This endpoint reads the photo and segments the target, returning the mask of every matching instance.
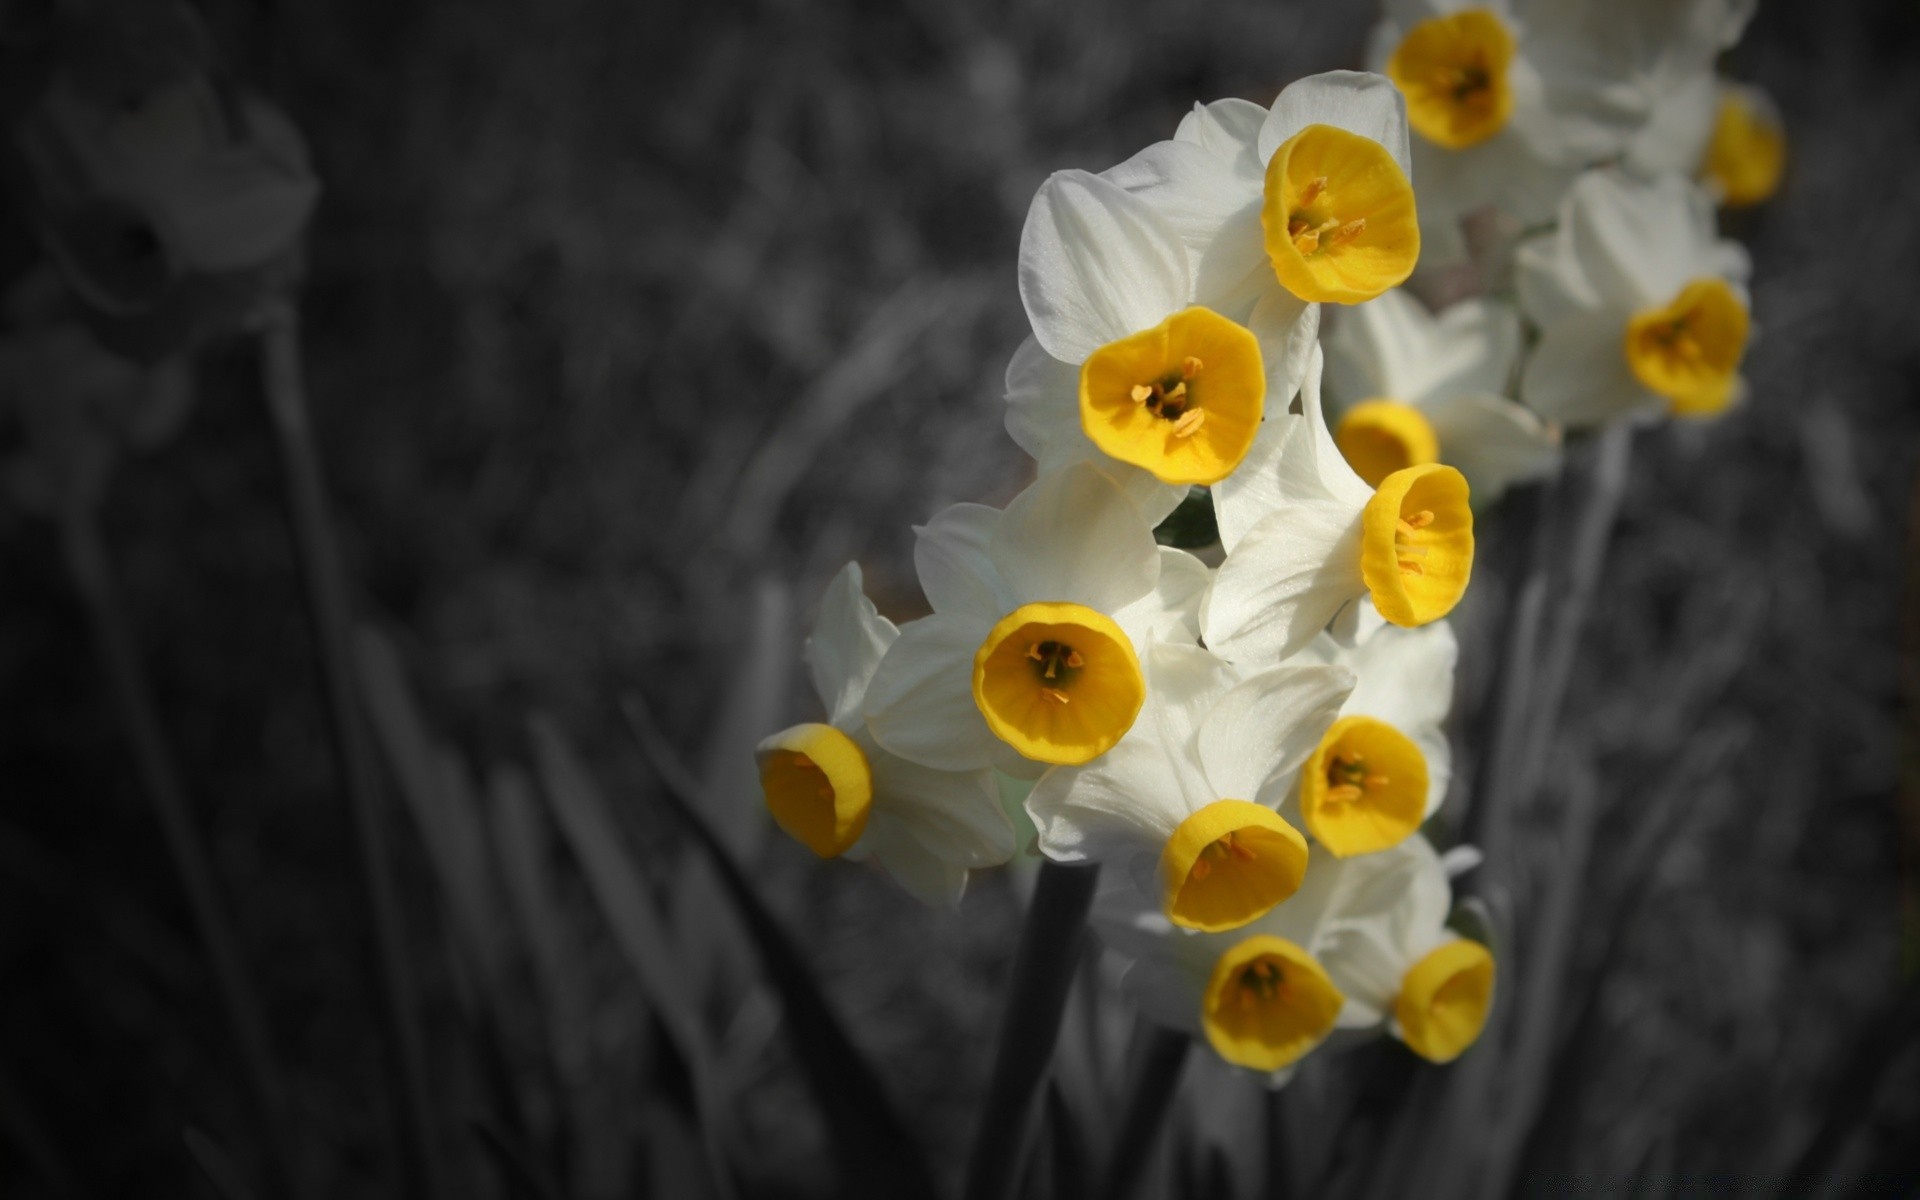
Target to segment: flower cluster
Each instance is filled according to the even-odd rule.
[[[1390,1033],[1427,1060],[1449,1062],[1479,1036],[1495,987],[1488,947],[1449,931],[1450,873],[1421,830],[1448,797],[1455,638],[1444,620],[1469,586],[1476,519],[1508,486],[1557,472],[1563,433],[1647,414],[1710,415],[1737,399],[1749,327],[1745,255],[1715,234],[1714,202],[1755,203],[1779,180],[1782,138],[1766,102],[1715,80],[1713,64],[1748,16],[1735,0],[1392,0],[1371,42],[1375,72],[1332,72],[1294,82],[1268,108],[1234,98],[1196,106],[1171,136],[1103,172],[1061,171],[1039,187],[1021,238],[1018,284],[1032,332],[1007,369],[1007,429],[1037,464],[1037,480],[1003,509],[959,503],[917,529],[916,568],[932,614],[898,628],[875,611],[851,563],[831,585],[807,651],[829,719],[772,735],[758,750],[766,802],[780,826],[819,855],[870,858],[918,898],[954,902],[971,871],[1015,855],[1020,803],[1047,860],[1106,867],[1094,917],[1110,949],[1133,960],[1125,984],[1150,1017],[1203,1037],[1226,1061],[1280,1078],[1338,1030]],[[1432,312],[1412,291],[1466,253],[1471,228],[1491,228],[1504,245],[1475,251],[1479,293]],[[1211,516],[1218,546],[1161,546],[1154,531],[1183,505]]]

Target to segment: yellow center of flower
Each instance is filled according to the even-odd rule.
[[[1444,944],[1423,957],[1405,976],[1394,1010],[1405,1043],[1416,1053],[1434,1063],[1451,1062],[1473,1044],[1483,1029],[1492,1000],[1496,970],[1493,957],[1482,944],[1461,938]]]
[[[1257,340],[1247,329],[1202,307],[1192,307],[1172,316],[1158,326],[1105,345],[1085,360],[1079,380],[1082,427],[1096,446],[1111,457],[1144,468],[1166,483],[1211,485],[1228,476],[1249,450],[1263,418],[1265,373]]]
[[[1469,581],[1474,553],[1473,522],[1466,480],[1455,468],[1438,464],[1424,464],[1396,471],[1384,478],[1366,506],[1362,520],[1362,576],[1377,609],[1388,622],[1407,627],[1422,625],[1448,614],[1463,595]]]
[[[1481,142],[1503,129],[1511,114],[1513,99],[1506,76],[1516,47],[1512,34],[1498,17],[1485,9],[1472,9],[1427,19],[1413,26],[1387,63],[1386,72],[1406,98],[1409,123],[1421,136],[1447,149],[1460,150]]]
[[[1283,143],[1269,160],[1265,179],[1262,223],[1266,250],[1279,281],[1294,295],[1309,302],[1362,303],[1405,281],[1418,259],[1420,240],[1413,187],[1385,147],[1369,138],[1330,126],[1310,125]]]
[[[1216,963],[1203,997],[1202,1026],[1210,1044],[1227,1062],[1268,1073],[1290,1066],[1315,1048],[1332,1030],[1345,1000],[1321,966],[1298,944],[1276,936],[1257,935],[1240,941],[1224,953]]]
[[[1271,809],[1244,800],[1219,800],[1184,818],[1167,842],[1160,860],[1164,910],[1176,925],[1213,932],[1237,928],[1263,915],[1297,891],[1306,870],[1308,848],[1303,835]]]
[[[1690,283],[1667,305],[1637,313],[1628,322],[1624,349],[1632,372],[1645,387],[1669,400],[1673,413],[1685,416],[1708,416],[1723,410],[1733,397],[1739,364],[1749,335],[1749,312],[1729,284],[1718,278],[1701,278]]]
[[[1108,617],[1090,608],[1071,603],[1032,603],[1018,608],[996,624],[975,655],[972,684],[975,701],[992,732],[1027,759],[1056,764],[1083,764],[1113,747],[1132,725],[1144,701],[1145,683],[1133,646],[1124,631]]]
[[[1331,853],[1339,858],[1375,852],[1395,845],[1416,831],[1424,819],[1429,780],[1425,757],[1413,741],[1388,724],[1366,716],[1348,716],[1337,721],[1324,736],[1303,771],[1301,779],[1302,816],[1310,832]]]
[[[1704,165],[1704,175],[1717,186],[1723,205],[1732,208],[1750,207],[1768,200],[1777,190],[1784,172],[1786,151],[1785,133],[1774,116],[1755,105],[1733,90],[1722,94]]]
[[[1353,406],[1342,415],[1334,432],[1334,440],[1352,469],[1371,486],[1377,487],[1388,475],[1405,468],[1439,461],[1440,449],[1437,437],[1427,418],[1413,406],[1386,399],[1373,399]]]
[[[865,753],[848,735],[826,724],[800,724],[766,739],[756,750],[762,787],[768,809],[783,830],[824,859],[841,855],[859,839],[866,825],[873,797],[872,772]]]

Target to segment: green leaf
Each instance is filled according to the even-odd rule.
[[[1209,489],[1195,486],[1174,510],[1153,531],[1158,544],[1186,550],[1196,550],[1216,544],[1219,540],[1216,516]]]
[[[784,1005],[791,1047],[822,1110],[840,1174],[838,1195],[881,1198],[934,1196],[936,1192],[922,1152],[898,1116],[872,1066],[846,1032],[793,943],[760,898],[720,837],[705,820],[696,801],[699,785],[674,754],[637,700],[630,697],[625,708],[637,741],[664,786],[658,794],[710,858],[723,887],[750,935],[768,978]]]

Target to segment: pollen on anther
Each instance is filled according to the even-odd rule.
[[[1327,176],[1320,176],[1311,180],[1302,191],[1299,200],[1299,204],[1304,207],[1313,203],[1326,190],[1329,181]]]
[[[1199,375],[1204,368],[1203,360],[1195,356],[1186,356],[1182,363],[1182,376],[1187,379],[1191,379]]]
[[[1135,403],[1144,403],[1153,396],[1153,388],[1147,385],[1136,385],[1131,389],[1130,396]]]
[[[1056,704],[1065,705],[1069,703],[1069,696],[1060,689],[1044,687],[1040,689],[1042,697]]]
[[[1190,437],[1199,432],[1205,422],[1206,414],[1205,409],[1191,409],[1180,416],[1175,422],[1172,432],[1175,437],[1184,438]]]
[[[1329,245],[1340,245],[1352,240],[1364,232],[1366,225],[1366,218],[1360,217],[1341,225],[1327,240]]]

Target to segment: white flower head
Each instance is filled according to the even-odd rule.
[[[1445,621],[1409,630],[1364,617],[1356,622],[1362,634],[1351,643],[1323,633],[1302,653],[1302,659],[1344,666],[1355,674],[1355,688],[1301,770],[1297,801],[1299,815],[1316,842],[1338,858],[1383,851],[1412,835],[1443,803],[1451,777],[1451,747],[1442,727],[1451,709],[1458,642]]]
[[[1296,774],[1331,722],[1354,681],[1346,668],[1323,664],[1285,666],[1247,677],[1199,646],[1161,644],[1148,653],[1149,701],[1127,737],[1101,758],[1083,767],[1062,767],[1044,775],[1027,801],[1042,852],[1059,862],[1112,862],[1154,896],[1170,920],[1191,929],[1222,930],[1244,924],[1285,900],[1299,885],[1307,862],[1307,842],[1275,809],[1292,792]]]
[[[1752,207],[1770,198],[1779,187],[1785,171],[1787,146],[1784,121],[1770,96],[1758,87],[1719,81],[1713,91],[1713,122],[1702,160],[1696,160],[1707,188],[1722,205],[1731,208]],[[1694,163],[1682,169],[1693,170]]]
[[[1157,211],[1186,244],[1193,259],[1195,301],[1247,324],[1266,346],[1286,347],[1283,380],[1268,397],[1274,405],[1290,399],[1302,378],[1318,302],[1358,303],[1408,278],[1419,254],[1419,232],[1412,188],[1404,103],[1388,81],[1377,75],[1336,70],[1289,84],[1269,109],[1237,98],[1196,106],[1167,141],[1156,143],[1102,174]]]
[[[1431,1062],[1450,1062],[1476,1040],[1491,1004],[1495,962],[1483,946],[1454,936],[1444,925],[1452,897],[1442,863],[1424,838],[1416,836],[1385,853],[1347,860],[1315,855],[1295,898],[1244,927],[1228,933],[1192,933],[1175,927],[1128,888],[1104,883],[1094,909],[1094,924],[1109,949],[1133,960],[1122,983],[1147,1016],[1167,1026],[1201,1036],[1229,1063],[1266,1073],[1275,1086],[1285,1082],[1298,1062],[1337,1030],[1391,1033]]]
[[[1244,467],[1213,492],[1222,544],[1228,552],[1203,605],[1202,628],[1207,646],[1244,667],[1278,664],[1302,649],[1348,603],[1368,594],[1385,620],[1414,627],[1442,617],[1456,604],[1468,584],[1473,556],[1473,523],[1467,481],[1454,467],[1433,463],[1410,466],[1386,476],[1375,489],[1357,475],[1336,446],[1323,417],[1320,389],[1321,356],[1316,346],[1296,411],[1270,415]]]
[[[1751,0],[1389,0],[1386,16],[1372,34],[1369,61],[1393,79],[1407,97],[1422,212],[1431,221],[1451,220],[1491,204],[1528,224],[1548,216],[1576,173],[1587,165],[1626,154],[1659,155],[1695,134],[1686,102],[1717,54],[1736,38],[1752,10]]]
[[[1015,776],[1034,777],[1048,764],[1088,762],[1119,742],[1139,712],[1147,691],[1139,656],[1153,641],[1196,639],[1195,606],[1209,579],[1206,567],[1186,552],[1158,546],[1139,508],[1100,469],[1083,462],[1041,478],[1013,500],[1004,512],[976,504],[954,505],[917,531],[916,566],[933,615],[908,624],[878,667],[864,702],[869,728],[881,746],[925,766],[965,771],[993,765]]]
[[[1323,341],[1326,358],[1325,392],[1334,421],[1333,438],[1350,465],[1366,481],[1376,484],[1398,469],[1435,461],[1455,466],[1467,480],[1476,507],[1492,503],[1510,484],[1551,473],[1559,458],[1559,432],[1507,396],[1521,352],[1521,325],[1512,307],[1492,299],[1467,299],[1433,315],[1405,289],[1395,289],[1366,304],[1343,310]]]
[[[1583,174],[1563,202],[1556,230],[1523,243],[1516,257],[1521,306],[1542,332],[1522,377],[1521,398],[1542,416],[1572,426],[1588,426],[1627,416],[1665,411],[1688,416],[1713,415],[1737,400],[1745,388],[1738,369],[1751,331],[1745,283],[1750,266],[1744,249],[1717,236],[1712,203],[1703,191],[1677,175],[1644,182],[1612,169]]]
[[[823,858],[871,859],[910,894],[929,904],[957,904],[971,869],[1002,864],[1014,853],[1014,830],[1000,806],[990,770],[949,771],[918,765],[880,747],[866,728],[861,706],[877,666],[900,633],[864,596],[859,565],[849,562],[830,583],[806,650],[814,686],[828,710],[827,722],[797,725],[765,739],[756,750],[766,805],[782,829]]]

